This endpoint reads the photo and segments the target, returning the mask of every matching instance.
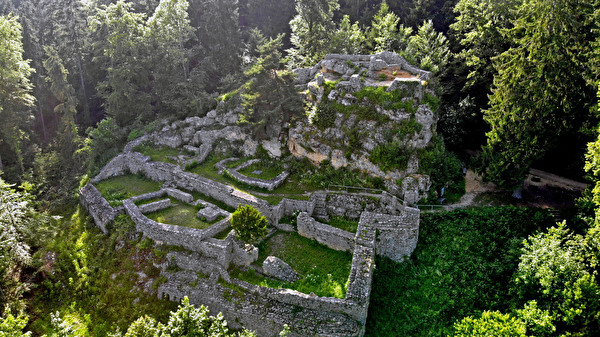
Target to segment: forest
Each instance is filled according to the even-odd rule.
[[[459,161],[505,191],[519,189],[532,166],[575,180],[587,180],[589,187],[558,220],[545,210],[529,207],[514,207],[512,199],[500,206],[476,207],[446,212],[422,212],[419,244],[410,259],[400,264],[382,257],[377,260],[365,335],[371,336],[600,336],[600,153],[600,0],[41,0],[0,0],[0,336],[253,336],[251,331],[230,331],[222,316],[209,316],[207,309],[169,302],[134,288],[138,285],[123,273],[148,258],[145,274],[157,274],[151,260],[165,254],[146,240],[129,238],[127,218],[114,220],[124,229],[103,236],[78,202],[78,191],[132,140],[159,128],[159,121],[206,115],[232,96],[239,97],[241,122],[259,139],[273,136],[273,123],[292,123],[305,113],[301,97],[293,88],[293,69],[312,66],[329,54],[372,54],[389,50],[436,77],[437,153],[454,161],[433,159],[428,163],[436,190],[454,178]],[[318,170],[295,164],[298,170],[312,170],[315,184],[360,181],[357,173],[324,167]],[[395,166],[394,159],[381,157],[382,165]]]

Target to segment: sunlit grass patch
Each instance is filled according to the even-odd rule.
[[[259,244],[259,256],[258,263],[261,264],[270,255],[276,256],[286,262],[297,272],[300,278],[297,282],[287,283],[266,278],[251,271],[246,272],[234,271],[232,276],[254,284],[276,288],[287,288],[296,290],[307,294],[314,293],[318,296],[344,298],[346,294],[352,258],[351,253],[335,251],[315,241],[303,237],[295,233],[288,233],[280,232]]]
[[[358,219],[351,219],[347,217],[337,216],[332,216],[328,222],[326,223],[330,225],[330,226],[338,228],[352,233],[356,233],[358,225]]]
[[[174,164],[178,163],[175,161],[169,157],[176,157],[180,154],[180,150],[176,149],[166,146],[159,146],[152,144],[141,144],[133,150],[150,157],[152,161],[164,162]]]
[[[222,216],[213,222],[207,222],[202,220],[196,216],[197,208],[193,206],[185,204],[179,204],[159,211],[146,214],[147,217],[155,221],[162,223],[200,229],[204,229],[209,227],[213,224],[222,219]]]
[[[152,181],[142,176],[129,174],[129,175],[118,176],[107,179],[95,184],[95,186],[106,200],[108,201],[111,206],[115,207],[120,205],[122,201],[131,197],[148,193],[158,191],[162,185],[162,183]]]

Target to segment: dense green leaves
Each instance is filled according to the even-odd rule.
[[[530,209],[507,207],[497,208],[483,208],[423,215],[420,225],[419,243],[410,260],[399,264],[387,259],[378,259],[369,311],[366,333],[370,336],[439,336],[451,333],[453,323],[467,316],[477,316],[485,310],[508,311],[513,305],[518,308],[523,304],[516,303],[512,292],[515,286],[512,281],[519,264],[520,249],[524,238],[538,229],[551,225],[553,221],[547,213]]]
[[[592,33],[594,24],[589,21],[593,6],[586,1],[572,0],[545,1],[529,0],[520,5],[514,28],[509,31],[507,36],[514,47],[501,54],[495,61],[495,67],[498,72],[494,79],[493,93],[490,97],[490,106],[484,117],[491,127],[484,159],[487,164],[487,177],[503,185],[515,186],[524,175],[531,164],[558,142],[572,140],[576,133],[596,122],[596,118],[588,112],[595,103],[595,87],[590,85],[589,80],[595,78],[586,57],[596,36]]]
[[[282,44],[282,34],[275,38],[268,38],[260,37],[257,52],[258,56],[254,63],[244,74],[251,79],[243,86],[242,103],[244,110],[240,117],[240,122],[250,125],[256,138],[261,139],[279,136],[284,126],[303,112],[303,103],[293,84],[293,73],[283,69],[283,64],[282,56],[279,50]]]
[[[266,236],[268,232],[267,225],[268,221],[266,217],[261,214],[257,209],[250,205],[239,205],[235,212],[233,212],[230,221],[237,238],[246,243],[256,243]]]
[[[29,66],[29,61],[23,59],[23,51],[21,26],[14,15],[0,16],[0,115],[0,160],[0,171],[7,171],[3,164],[2,156],[7,157],[7,150],[14,157],[16,162],[12,168],[16,171],[11,177],[15,180],[15,175],[22,173],[23,167],[21,149],[21,145],[24,135],[24,128],[31,115],[29,108],[34,103],[34,98],[31,94],[31,85],[29,77],[34,70]]]

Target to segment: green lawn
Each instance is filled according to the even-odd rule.
[[[180,204],[178,205],[172,206],[166,209],[151,213],[145,215],[155,221],[162,223],[200,229],[204,229],[209,227],[213,224],[222,219],[222,216],[213,222],[205,222],[196,216],[197,208],[193,206],[185,204]]]
[[[177,162],[168,157],[175,157],[180,155],[180,151],[176,149],[166,146],[158,146],[151,144],[141,144],[133,150],[150,157],[152,161],[168,162],[166,163],[177,164]]]
[[[269,163],[259,162],[251,165],[238,172],[246,176],[265,180],[269,180],[274,178],[281,174],[284,171],[277,165],[272,165]],[[261,174],[252,173],[256,171],[261,171]]]
[[[338,228],[352,233],[356,233],[358,225],[358,220],[347,218],[349,217],[336,216],[332,216],[328,222],[326,223],[330,225],[330,226]]]
[[[148,193],[158,191],[162,185],[162,183],[152,181],[142,176],[129,174],[127,175],[114,177],[107,179],[95,184],[95,186],[111,206],[115,207],[120,205],[122,201],[131,197]]]
[[[261,264],[270,255],[276,256],[286,262],[298,273],[301,279],[293,283],[287,283],[271,280],[258,275],[251,271],[247,272],[233,271],[232,276],[254,284],[276,288],[282,287],[296,290],[308,294],[312,292],[319,296],[344,298],[346,293],[352,258],[351,253],[335,251],[313,240],[307,239],[295,233],[280,232],[258,245],[259,251],[258,263]]]

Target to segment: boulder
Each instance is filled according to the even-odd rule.
[[[299,278],[298,274],[286,263],[280,259],[274,256],[268,256],[263,263],[263,270],[265,274],[272,277],[289,283],[297,281]]]

